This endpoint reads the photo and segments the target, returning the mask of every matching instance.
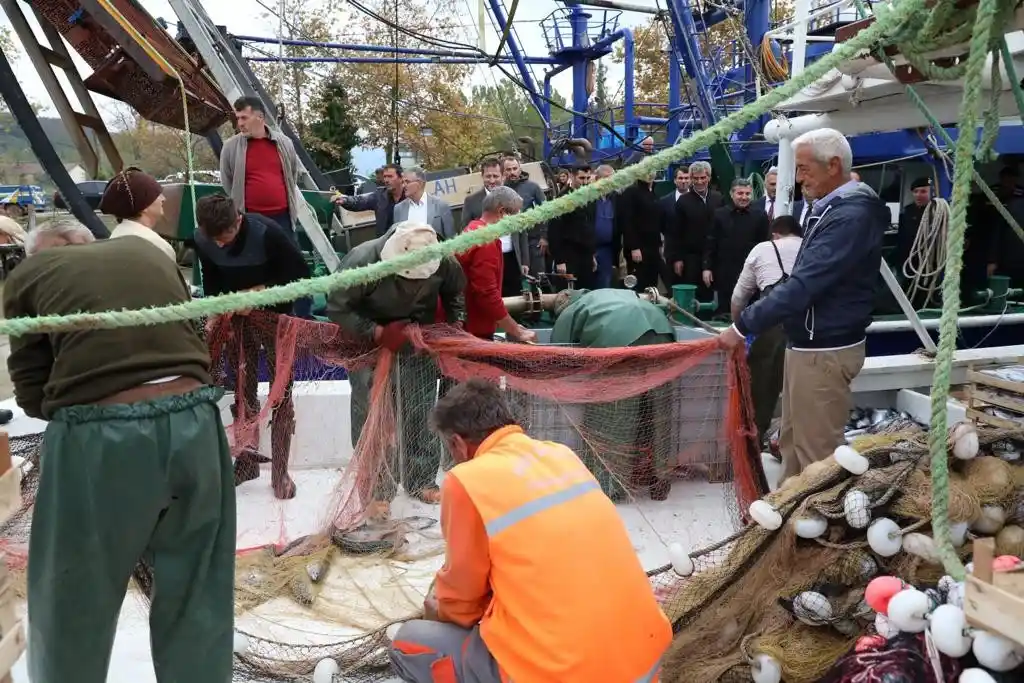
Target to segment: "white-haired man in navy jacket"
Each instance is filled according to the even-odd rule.
[[[844,135],[834,129],[817,129],[793,140],[797,179],[816,199],[804,233],[802,246],[789,279],[772,290],[768,296],[743,311],[733,326],[719,336],[723,345],[729,348],[742,344],[747,335],[758,335],[782,323],[789,340],[783,389],[780,446],[785,477],[796,475],[813,462],[830,456],[835,447],[843,442],[843,431],[851,406],[850,383],[862,368],[865,357],[866,328],[870,324],[881,257],[883,235],[890,221],[890,211],[871,188],[852,177],[852,150]]]

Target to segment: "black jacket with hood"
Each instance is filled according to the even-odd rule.
[[[864,182],[845,186],[824,206],[815,206],[816,221],[811,219],[789,280],[773,288],[769,295],[744,310],[736,324],[739,333],[759,335],[782,322],[792,348],[825,349],[853,345],[863,340],[871,320],[882,253],[883,236],[891,220],[890,210]]]

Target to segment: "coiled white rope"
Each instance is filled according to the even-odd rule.
[[[935,198],[929,202],[923,213],[913,244],[905,261],[902,265],[902,273],[910,282],[906,297],[911,301],[915,301],[918,295],[923,295],[923,306],[926,307],[938,301],[946,258],[946,245],[950,222],[950,205],[944,198]]]

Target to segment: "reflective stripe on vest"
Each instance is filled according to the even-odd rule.
[[[526,519],[556,506],[570,501],[595,490],[600,490],[599,484],[595,481],[584,481],[572,485],[564,489],[547,494],[519,506],[490,521],[485,525],[488,536],[493,536]]]
[[[648,672],[636,681],[636,683],[651,683],[657,680],[660,672],[660,658]]]

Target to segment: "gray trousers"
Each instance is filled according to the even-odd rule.
[[[391,400],[395,401],[396,416],[400,433],[396,448],[388,454],[389,462],[374,490],[375,500],[390,501],[396,495],[397,484],[401,483],[408,494],[414,496],[427,488],[436,487],[442,447],[439,440],[428,428],[428,418],[437,398],[438,367],[429,355],[401,352],[392,371],[393,390]],[[352,446],[356,446],[368,416],[373,383],[374,367],[350,371]]]
[[[501,683],[499,668],[480,636],[479,625],[470,630],[451,624],[424,620],[413,620],[404,624],[396,634],[389,653],[393,671],[399,678],[408,683]]]
[[[544,255],[540,251],[540,244],[541,234],[539,229],[528,230],[529,258],[529,265],[531,269],[531,274],[536,278],[540,273],[547,272]]]

